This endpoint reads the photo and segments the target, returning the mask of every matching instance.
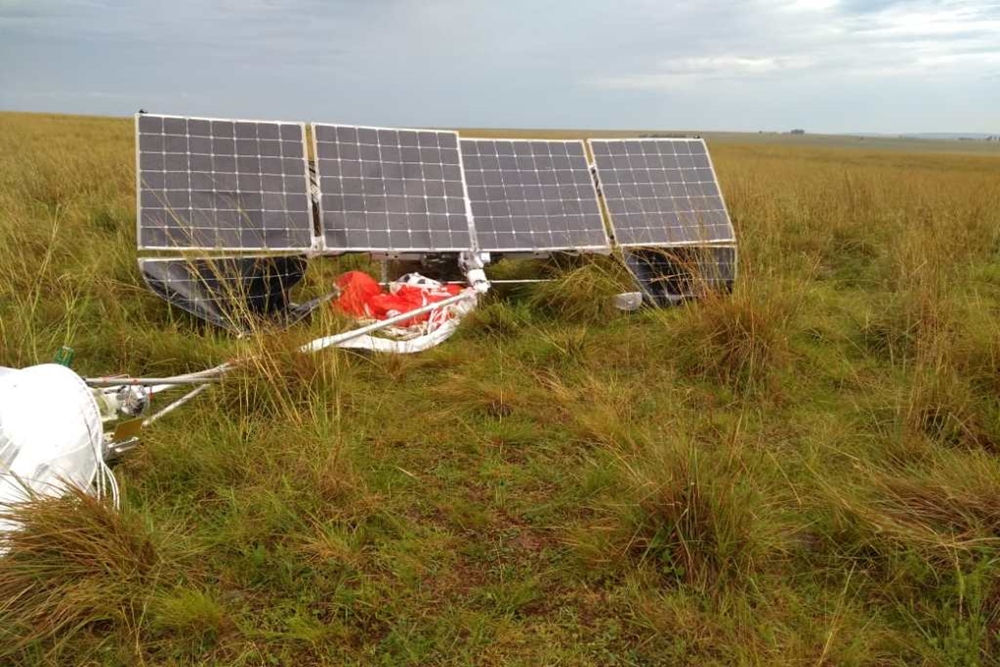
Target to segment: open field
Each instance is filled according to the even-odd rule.
[[[487,129],[472,129],[463,131],[468,136],[496,136],[564,138],[611,137],[654,135],[667,136],[701,136],[714,145],[719,144],[747,144],[805,148],[857,149],[868,152],[889,152],[968,154],[1000,157],[1000,142],[975,140],[902,138],[887,136],[864,136],[815,134],[795,135],[786,133],[766,132],[759,133],[668,130],[565,130],[523,129],[509,130]]]
[[[620,315],[606,305],[624,279],[611,261],[568,267],[556,285],[492,295],[447,344],[416,357],[380,357],[333,351],[310,358],[293,353],[295,345],[341,324],[331,314],[289,331],[241,341],[199,326],[145,290],[135,268],[132,120],[0,114],[0,366],[47,362],[61,345],[73,346],[79,373],[165,374],[207,367],[243,351],[265,351],[260,362],[156,425],[116,471],[125,499],[120,514],[94,501],[46,502],[25,510],[29,527],[9,539],[0,567],[0,664],[25,665],[354,665],[997,665],[1000,643],[1000,156],[712,140],[710,146],[740,240],[741,273],[734,295],[670,310]],[[321,293],[339,269],[334,261],[316,261],[302,293]],[[522,265],[497,267],[503,275],[535,270]]]

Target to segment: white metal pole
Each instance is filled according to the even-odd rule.
[[[210,384],[203,384],[196,388],[154,414],[143,421],[142,425],[144,428],[183,405],[204,391],[209,388]]]
[[[476,297],[474,293],[464,292],[459,294],[353,330],[317,339],[299,348],[300,352],[315,352],[397,324],[422,314]],[[114,387],[130,385],[152,386],[163,385],[160,390],[170,386],[174,386],[211,383],[217,381],[228,371],[235,367],[238,362],[231,361],[203,371],[162,378],[104,377],[84,379],[88,385],[94,387]]]
[[[353,339],[405,321],[413,317],[475,297],[477,295],[466,292],[455,296],[411,310],[357,329],[332,336],[317,339],[299,348],[303,352],[315,352]]]

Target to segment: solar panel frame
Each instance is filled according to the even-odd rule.
[[[311,126],[314,158],[316,162],[316,174],[318,186],[318,205],[321,249],[327,252],[337,253],[362,252],[393,257],[424,254],[473,252],[478,251],[477,239],[468,192],[458,132],[451,130],[408,128],[313,122]],[[459,197],[444,195],[446,211],[445,216],[460,215],[464,216],[464,225],[461,231],[468,237],[468,243],[460,243],[443,246],[435,246],[431,244],[411,244],[406,247],[393,247],[389,243],[381,244],[369,243],[365,244],[339,243],[331,243],[328,235],[336,229],[329,226],[329,215],[335,212],[342,213],[346,216],[347,212],[369,214],[362,203],[362,211],[344,211],[339,207],[335,210],[328,210],[324,202],[328,197],[339,196],[349,196],[343,193],[328,192],[323,183],[324,178],[343,180],[343,176],[324,176],[322,160],[330,160],[320,156],[320,144],[325,142],[320,142],[320,127],[336,131],[339,127],[348,130],[402,133],[422,133],[430,133],[454,137],[454,149],[457,155],[458,181],[461,186],[462,213],[447,213],[447,200]],[[374,230],[366,227],[365,231],[370,242],[372,230],[381,233],[382,229]],[[403,231],[390,228],[387,221],[386,236],[390,239],[392,231]],[[448,229],[449,236],[460,231]],[[399,196],[404,198],[413,196],[404,194]],[[442,177],[442,184],[449,182]],[[345,235],[349,231],[346,227],[343,231]],[[401,153],[400,164],[408,164],[403,162]],[[357,146],[363,145],[359,138]],[[442,176],[445,163],[442,162]],[[422,160],[416,164],[426,164]],[[379,163],[382,163],[380,151]],[[388,199],[389,193],[383,193]],[[420,179],[426,184],[427,179]]]
[[[137,113],[135,117],[136,219],[136,231],[137,249],[142,250],[183,250],[233,252],[252,251],[296,252],[311,251],[318,248],[319,240],[314,227],[314,214],[310,178],[308,149],[305,123],[290,121],[243,119]],[[305,196],[305,211],[296,211],[304,214],[302,229],[288,227],[287,232],[308,230],[309,242],[301,244],[267,245],[262,244],[225,244],[207,245],[174,243],[160,244],[143,242],[143,207],[142,203],[143,187],[143,178],[141,140],[141,123],[143,118],[155,118],[164,121],[169,119],[213,123],[232,123],[234,128],[233,143],[233,161],[238,165],[235,130],[237,123],[250,123],[256,125],[273,125],[278,127],[278,144],[284,144],[286,140],[281,139],[281,126],[298,126],[301,137],[302,157],[302,172],[304,191],[290,193],[283,189],[282,193],[272,193],[264,189],[263,182],[259,191],[247,191],[261,194],[261,229],[255,230],[251,227],[232,229],[230,231],[264,231],[263,220],[264,212],[281,213],[281,211],[265,209],[263,202],[266,194],[282,194],[286,203],[288,194]],[[284,189],[286,177],[298,177],[284,170],[284,160],[289,159],[298,160],[296,156],[285,157],[279,154],[282,164],[282,174],[258,174],[262,175],[281,176]],[[163,170],[164,176],[168,173],[203,173],[191,169],[189,160],[187,170]],[[232,210],[205,207],[201,210],[211,210],[217,213],[221,210]],[[206,137],[214,142],[218,137],[212,133]],[[233,174],[239,176],[238,166],[235,166]],[[220,155],[213,152],[209,154],[214,159]],[[195,192],[189,182],[189,193]],[[189,223],[188,229],[199,229]],[[173,136],[161,131],[160,136]],[[163,187],[162,192],[168,192],[169,188]],[[191,151],[185,153],[190,159]],[[212,174],[220,173],[213,169]],[[189,139],[193,135],[185,134]],[[266,157],[258,154],[258,158]],[[237,187],[237,193],[241,192]]]
[[[551,252],[591,252],[605,254],[611,254],[611,241],[601,213],[600,202],[587,154],[587,148],[583,140],[568,140],[529,138],[503,138],[461,137],[460,148],[466,143],[487,142],[492,144],[509,143],[580,145],[582,165],[596,209],[593,213],[596,217],[603,240],[600,244],[551,244],[543,246],[493,245],[484,241],[487,235],[499,233],[494,228],[491,232],[483,229],[479,222],[481,216],[476,214],[476,205],[481,202],[471,195],[472,187],[469,183],[469,173],[464,164],[465,150],[461,150],[463,157],[463,171],[469,196],[473,220],[476,225],[476,232],[479,237],[479,247],[481,251],[503,254],[545,254]],[[543,205],[553,201],[563,202],[562,198],[550,199],[542,197],[536,200],[520,199],[515,198],[510,201],[538,202]],[[528,215],[523,217],[547,219],[549,214],[544,213],[539,216]],[[552,237],[553,230],[550,224],[543,232]],[[503,168],[499,166],[496,170],[501,178],[504,172]],[[567,158],[572,161],[573,156],[567,151]],[[587,216],[586,212],[581,211],[580,218]],[[479,172],[494,171],[480,168]],[[528,171],[517,167],[516,172]],[[495,216],[489,218],[503,218],[503,215]],[[568,170],[573,172],[572,163]],[[512,157],[518,158],[516,152]],[[511,213],[510,218],[516,217]]]
[[[711,155],[703,138],[673,137],[642,137],[640,138],[588,138],[587,142],[594,160],[594,165],[600,184],[601,195],[604,201],[610,225],[614,233],[614,243],[622,248],[635,247],[674,247],[704,245],[733,244],[737,242],[731,218],[718,178]],[[707,169],[710,173],[721,207],[710,211],[685,211],[679,213],[722,213],[724,217],[724,225],[713,224],[712,228],[721,226],[728,230],[726,234],[707,238],[703,237],[677,240],[668,238],[664,240],[622,240],[627,235],[635,237],[635,227],[622,224],[622,214],[613,211],[608,196],[607,187],[594,145],[617,143],[625,144],[626,142],[655,143],[697,143],[704,149],[704,155],[707,161]],[[665,223],[662,228],[669,231],[669,226]],[[684,225],[678,225],[677,229],[684,229]],[[673,213],[680,219],[677,211]],[[621,197],[622,202],[627,198]],[[627,151],[624,155],[628,157]]]

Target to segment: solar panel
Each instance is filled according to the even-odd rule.
[[[480,250],[494,252],[523,252],[561,250],[583,250],[610,251],[610,245],[601,214],[597,194],[582,141],[467,139],[461,140],[464,169]]]
[[[140,249],[189,248],[207,250],[308,250],[313,244],[312,204],[308,191],[308,167],[306,158],[304,124],[294,123],[209,119],[141,114],[136,116],[138,201],[138,245]]]
[[[588,139],[593,153],[602,193],[606,203],[616,242],[622,246],[668,246],[735,241],[735,236],[706,147],[702,139],[653,139]]]
[[[457,252],[471,249],[473,243],[457,133],[448,131],[393,129],[323,124],[312,124],[320,188],[320,216],[326,247],[333,250],[385,252]]]

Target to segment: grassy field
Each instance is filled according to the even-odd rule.
[[[1000,157],[712,141],[710,146],[741,243],[741,274],[734,295],[674,309],[619,315],[605,305],[623,277],[610,261],[568,268],[554,285],[490,296],[450,342],[417,357],[381,357],[335,351],[307,358],[293,347],[339,323],[328,315],[292,330],[239,341],[199,326],[146,291],[135,269],[133,139],[131,120],[0,114],[0,366],[47,362],[62,344],[76,348],[78,372],[163,374],[206,367],[243,352],[264,352],[258,363],[156,425],[116,471],[125,496],[121,513],[86,498],[26,507],[27,529],[6,539],[9,554],[0,561],[0,665],[155,665],[989,665],[1000,651]],[[304,294],[323,292],[339,268],[332,260],[312,265]],[[505,275],[532,269],[500,266]]]
[[[791,148],[849,148],[872,152],[914,152],[932,154],[963,154],[1000,157],[1000,142],[977,141],[949,139],[927,139],[884,136],[866,136],[811,134],[797,135],[773,132],[729,132],[684,130],[574,130],[516,129],[503,130],[491,129],[472,129],[462,131],[467,136],[497,136],[559,138],[628,137],[657,135],[662,136],[701,136],[714,145],[719,144],[745,144],[779,146]]]

